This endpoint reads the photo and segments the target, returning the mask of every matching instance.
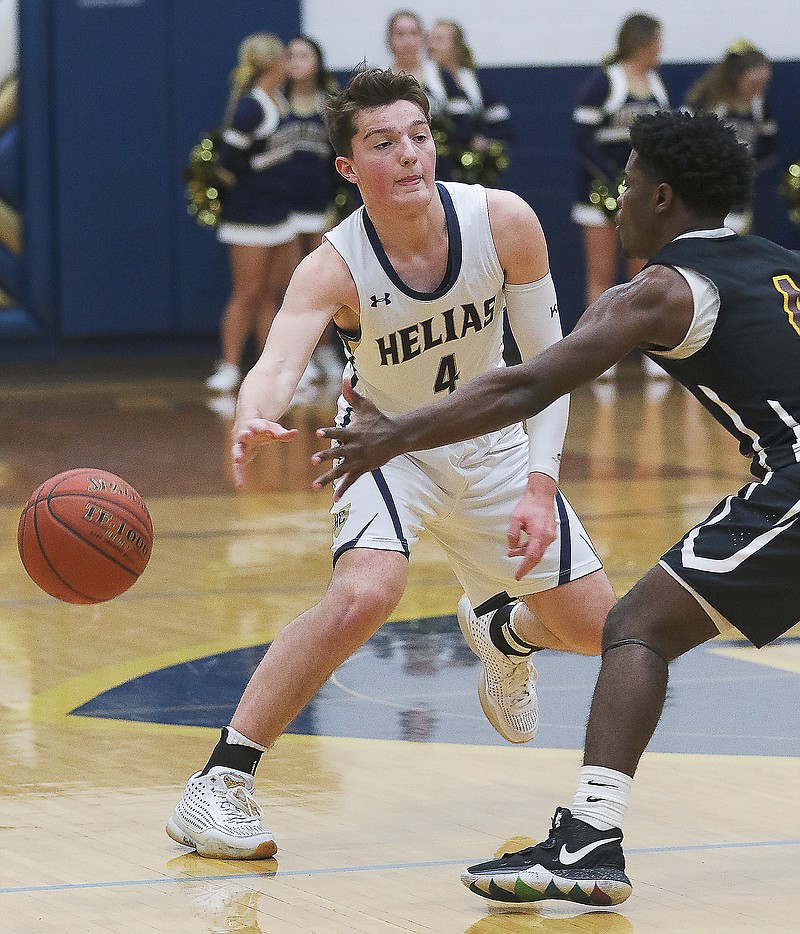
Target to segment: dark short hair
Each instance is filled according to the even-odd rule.
[[[415,77],[404,73],[396,73],[388,69],[366,68],[356,72],[342,91],[326,98],[325,109],[329,134],[332,146],[338,155],[350,158],[353,152],[352,141],[357,131],[355,123],[356,115],[362,110],[394,103],[401,100],[406,100],[418,105],[429,122],[430,106],[427,96]]]
[[[738,140],[733,129],[714,113],[691,114],[681,111],[660,111],[636,117],[631,128],[630,141],[643,168],[669,184],[690,210],[705,215],[724,216],[734,209],[746,205],[751,195],[754,171],[752,158],[745,144]]]

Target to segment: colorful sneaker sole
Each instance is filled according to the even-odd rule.
[[[533,902],[549,899],[566,901],[584,905],[606,907],[616,905],[624,901],[630,896],[632,889],[630,881],[623,871],[611,868],[603,869],[603,879],[597,878],[597,870],[575,870],[567,878],[540,868],[510,873],[497,873],[492,876],[477,876],[467,872],[462,874],[462,882],[475,894],[491,900],[510,903]]]

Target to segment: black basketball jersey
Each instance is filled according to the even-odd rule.
[[[713,282],[719,292],[719,313],[710,336],[700,349],[683,359],[655,357],[668,373],[692,392],[710,413],[739,441],[741,454],[752,458],[751,472],[762,478],[767,472],[800,462],[800,255],[760,237],[731,235],[719,237],[687,237],[674,240],[653,256],[648,264],[690,268]]]

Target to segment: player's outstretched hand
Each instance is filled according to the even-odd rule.
[[[260,448],[271,441],[289,441],[298,434],[298,429],[286,429],[278,423],[261,418],[251,418],[234,427],[232,450],[232,463],[234,480],[238,489],[244,485],[244,468],[247,463],[254,458]]]
[[[373,404],[353,389],[348,378],[344,378],[342,387],[343,395],[353,412],[347,427],[334,427],[322,428],[317,431],[318,437],[330,439],[339,443],[312,456],[312,463],[317,464],[335,462],[330,470],[318,477],[313,484],[314,489],[320,489],[336,480],[340,480],[334,496],[336,502],[359,476],[383,465],[395,455],[391,445],[393,421],[379,411]]]

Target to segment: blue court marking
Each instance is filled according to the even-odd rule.
[[[287,733],[333,737],[479,745],[507,745],[483,716],[474,693],[479,662],[465,643],[454,615],[388,622],[335,673],[287,729]],[[713,650],[733,643],[713,642],[686,655],[672,664],[669,694],[662,719],[647,750],[666,753],[800,757],[800,723],[795,712],[800,673],[749,662],[759,657],[759,651],[737,642],[746,654],[729,657]],[[263,656],[267,643],[221,652],[150,670],[110,687],[69,710],[70,714],[87,719],[213,728],[228,722],[248,681]],[[544,651],[537,659],[542,717],[538,747],[580,750],[583,744],[586,714],[599,667],[599,659]],[[736,715],[732,719],[731,706],[735,697]],[[778,645],[795,642],[789,638],[778,641]]]
[[[279,877],[283,878],[313,876],[332,874],[377,872],[455,866],[468,866],[486,859],[486,855],[478,858],[336,867],[268,872],[189,877],[172,877],[149,879],[108,881],[10,887],[0,888],[0,895],[71,891],[158,885],[166,885],[235,880],[259,880]],[[800,846],[800,838],[791,840],[759,841],[626,849],[626,856],[637,855],[742,849],[752,848]]]

